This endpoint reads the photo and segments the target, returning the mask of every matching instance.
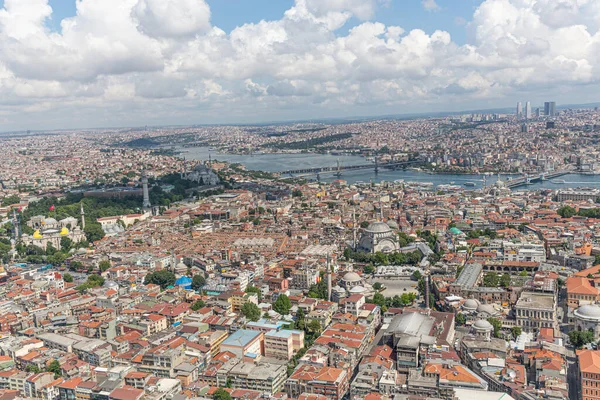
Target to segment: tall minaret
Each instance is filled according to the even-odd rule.
[[[20,237],[19,226],[19,220],[17,216],[16,212],[13,207],[13,227],[14,231],[15,241],[18,241]]]
[[[430,267],[431,266],[427,265],[424,278],[425,288],[425,307],[428,311],[430,308]]]
[[[85,228],[85,211],[84,213],[83,203],[80,203],[80,207],[81,223],[81,227],[83,231]]]
[[[332,277],[330,261],[330,256],[331,255],[327,254],[327,260],[326,264],[327,270],[327,283],[328,297],[328,301],[331,301],[332,289]]]
[[[144,170],[142,177],[143,195],[143,209],[150,209],[151,205],[149,197],[148,183],[148,179],[146,174]]]
[[[356,211],[354,207],[353,212],[353,251],[356,251],[357,249],[357,230],[356,215]]]

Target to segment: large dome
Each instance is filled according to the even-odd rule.
[[[353,272],[349,272],[345,274],[342,279],[347,282],[358,282],[362,280],[362,278],[357,273]]]
[[[477,308],[477,312],[480,313],[485,313],[489,315],[493,315],[497,313],[493,306],[490,304],[480,304]]]
[[[576,309],[574,313],[577,317],[588,319],[593,319],[600,320],[600,306],[594,304],[590,304],[588,305],[584,305]]]
[[[399,229],[399,227],[396,221],[392,220],[388,220],[387,223],[388,227],[390,227],[392,229]]]
[[[367,231],[375,233],[386,233],[391,231],[391,229],[386,223],[382,222],[374,222],[370,224],[369,224],[365,231]]]
[[[486,320],[480,319],[481,320],[477,320],[473,325],[474,328],[480,330],[493,330],[493,325],[492,327],[491,323]]]
[[[464,302],[463,307],[464,309],[474,311],[479,307],[479,302],[475,299],[468,299]]]

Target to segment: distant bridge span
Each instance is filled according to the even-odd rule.
[[[340,173],[344,171],[369,169],[373,169],[378,173],[379,168],[394,169],[400,169],[416,163],[421,163],[421,160],[411,160],[413,161],[394,162],[382,164],[376,162],[368,164],[346,165],[344,166],[339,164],[335,166],[317,167],[300,169],[281,171],[280,175],[294,175],[303,174],[308,175],[326,173]]]

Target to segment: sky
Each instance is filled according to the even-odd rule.
[[[154,125],[177,125],[223,123],[251,123],[511,107],[518,101],[531,101],[534,106],[550,100],[560,104],[597,102],[600,76],[600,1],[591,0],[0,0],[0,131]]]

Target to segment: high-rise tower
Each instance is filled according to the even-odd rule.
[[[547,116],[555,116],[556,110],[556,103],[554,102],[545,102],[544,105],[544,114]]]
[[[526,119],[530,119],[532,118],[532,114],[531,105],[530,101],[527,101],[526,104],[525,113],[525,117]]]
[[[149,197],[148,183],[148,179],[146,173],[144,172],[142,176],[143,196],[143,209],[150,209],[151,205]]]
[[[522,107],[522,103],[520,102],[517,103],[516,114],[517,118],[521,118],[523,113]]]

